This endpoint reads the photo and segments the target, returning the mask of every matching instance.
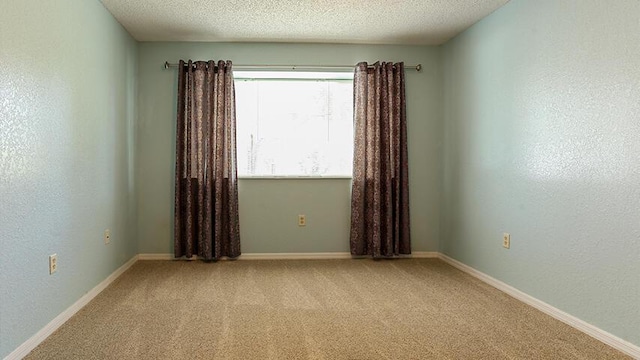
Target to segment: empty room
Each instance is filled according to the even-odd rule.
[[[640,359],[640,0],[516,0],[304,1],[1,0],[0,13],[0,359]]]

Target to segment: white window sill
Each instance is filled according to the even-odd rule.
[[[294,180],[312,180],[335,179],[352,179],[352,176],[342,175],[334,175],[320,176],[316,175],[310,176],[297,176],[293,175],[289,176],[263,175],[245,175],[241,176],[238,176],[238,179],[243,180],[271,180],[275,179]]]

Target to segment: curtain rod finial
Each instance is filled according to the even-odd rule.
[[[164,66],[165,69],[168,69],[170,66],[169,62],[167,61],[165,61]]]
[[[420,72],[422,70],[422,66],[421,64],[417,64],[416,67],[416,71]]]

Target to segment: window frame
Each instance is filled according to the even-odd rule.
[[[352,83],[354,74],[352,71],[319,71],[297,70],[279,70],[275,71],[271,70],[267,71],[263,70],[242,70],[240,71],[234,71],[234,80],[254,80],[277,81],[285,80],[288,81],[294,81],[298,80],[303,81],[316,80],[320,81],[325,80],[329,81],[334,80],[345,81],[350,80]],[[326,179],[351,180],[354,175],[353,174],[346,175],[238,175],[237,178],[243,180],[289,180],[293,179],[308,180],[322,180]]]

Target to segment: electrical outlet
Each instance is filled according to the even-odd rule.
[[[504,248],[509,249],[510,247],[510,234],[508,233],[503,233],[503,246]]]
[[[53,254],[49,256],[49,269],[51,275],[57,271],[57,254]]]
[[[298,215],[298,226],[302,227],[305,226],[306,226],[306,216],[302,214],[300,215]]]
[[[110,230],[108,229],[107,228],[104,232],[104,241],[105,245],[110,243],[111,238],[110,234]]]

